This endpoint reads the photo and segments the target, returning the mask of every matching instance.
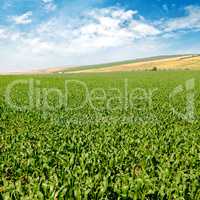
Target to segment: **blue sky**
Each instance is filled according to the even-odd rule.
[[[0,72],[25,71],[60,66],[85,65],[95,63],[109,62],[117,60],[121,60],[165,54],[200,53],[200,0],[72,0],[1,0],[0,15]]]

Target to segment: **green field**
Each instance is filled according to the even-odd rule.
[[[69,199],[155,199],[200,199],[200,73],[193,71],[148,71],[140,72],[97,74],[55,75],[40,75],[0,76],[0,194],[0,200],[9,199],[50,199],[54,200]]]

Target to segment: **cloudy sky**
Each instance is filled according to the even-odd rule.
[[[84,65],[88,64],[108,62],[112,61],[166,54],[200,53],[200,0],[72,0],[1,0],[0,15],[0,72],[23,71],[59,66]]]

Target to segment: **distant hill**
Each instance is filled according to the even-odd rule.
[[[109,67],[121,65],[127,64],[136,63],[144,61],[150,61],[163,59],[168,58],[173,58],[178,56],[176,55],[162,55],[164,56],[159,56],[143,58],[134,59],[122,61],[119,61],[107,63],[98,64],[90,65],[81,66],[77,67],[69,68],[63,71],[73,71],[82,70],[98,68]],[[180,54],[179,56],[181,56]]]
[[[138,59],[129,60],[116,62],[92,65],[73,67],[67,67],[69,68],[64,67],[50,68],[45,70],[35,71],[31,73],[34,73],[50,74],[53,73],[67,73],[65,74],[74,73],[90,73],[111,72],[116,72],[146,70],[155,70],[153,71],[160,70],[200,70],[200,54],[188,54],[184,55],[167,55],[151,57]]]
[[[174,55],[160,56],[145,58],[140,59],[130,60],[119,62],[108,63],[96,65],[83,66],[79,67],[70,68],[63,70],[60,71],[60,73],[89,73],[110,72],[121,72],[125,71],[146,70],[196,70],[200,70],[200,55],[198,54],[191,54],[187,55]]]

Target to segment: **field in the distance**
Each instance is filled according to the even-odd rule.
[[[198,71],[140,71],[136,72],[87,74],[69,74],[0,76],[0,199],[78,199],[200,199],[200,123],[199,119],[200,113],[200,76]],[[12,106],[21,107],[28,104],[31,99],[30,105],[20,110]],[[8,100],[12,100],[12,104],[8,105]]]
[[[200,70],[200,55],[198,54],[188,54],[184,55],[174,55],[160,56],[130,60],[118,62],[107,63],[95,65],[82,66],[76,67],[69,67],[67,68],[63,67],[51,68],[44,70],[40,71],[36,71],[33,73],[49,73],[47,74],[54,73],[95,73],[116,72],[136,71],[140,71],[171,70]]]
[[[100,67],[100,66],[87,69],[82,68],[81,70],[69,71],[69,73],[89,73],[110,72],[121,72],[128,71],[149,70],[199,70],[200,68],[200,56],[198,55],[184,55],[182,56],[163,57],[159,58],[155,57],[154,59],[146,60],[139,60],[122,63],[116,63],[103,67],[105,66]]]

